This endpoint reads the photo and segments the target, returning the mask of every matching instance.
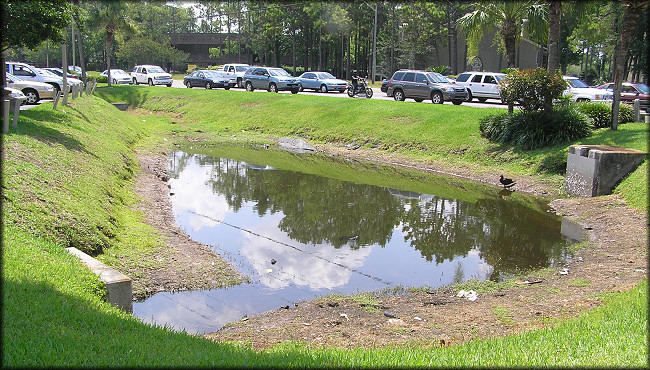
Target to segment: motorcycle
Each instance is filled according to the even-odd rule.
[[[373,95],[373,90],[368,84],[365,78],[358,77],[357,89],[355,90],[353,85],[348,86],[347,93],[349,97],[353,97],[356,95],[361,94],[365,94],[366,98],[371,98]]]

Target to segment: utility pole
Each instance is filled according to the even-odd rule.
[[[378,7],[377,2],[375,2],[374,9],[374,18],[373,39],[373,53],[372,64],[371,83],[374,83],[375,79],[376,69],[376,45],[377,29],[377,25]]]

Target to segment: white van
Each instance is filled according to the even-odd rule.
[[[475,96],[480,102],[484,102],[488,99],[494,99],[502,101],[500,94],[500,88],[499,82],[507,76],[503,73],[483,72],[474,71],[461,73],[456,79],[456,84],[465,87],[468,92],[467,102],[471,101]]]
[[[133,68],[131,75],[133,84],[136,85],[141,83],[151,85],[149,86],[160,85],[165,85],[171,87],[173,82],[171,74],[165,72],[161,67],[153,65],[138,65]]]

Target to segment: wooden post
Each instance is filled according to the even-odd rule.
[[[640,100],[638,99],[634,99],[633,103],[634,111],[634,117],[635,122],[643,122],[641,121],[640,106]]]
[[[6,134],[8,133],[9,125],[9,120],[10,100],[8,99],[3,99],[2,103],[3,105],[3,133]]]
[[[20,108],[22,101],[19,99],[14,99],[13,102],[13,111],[14,111],[12,127],[15,129],[17,128],[17,123],[20,110]]]
[[[53,109],[57,109],[56,108],[61,97],[61,91],[57,91],[53,98]]]

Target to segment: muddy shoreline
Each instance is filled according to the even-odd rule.
[[[318,346],[351,348],[358,347],[366,348],[407,343],[428,346],[455,344],[478,338],[504,335],[550,324],[561,318],[574,316],[600,304],[603,293],[630,289],[647,276],[647,216],[628,207],[616,194],[594,198],[563,198],[552,200],[551,205],[558,214],[571,219],[583,227],[590,240],[586,248],[579,250],[567,266],[568,274],[561,274],[559,269],[547,269],[535,272],[520,280],[539,283],[517,285],[513,288],[502,288],[489,293],[481,293],[475,302],[458,297],[454,288],[444,288],[430,292],[422,291],[397,295],[380,295],[374,298],[375,303],[371,308],[350,297],[325,298],[301,303],[289,309],[280,308],[227,325],[219,331],[204,335],[209,339],[219,341],[242,341],[256,348],[262,348],[286,341],[303,341]],[[138,208],[145,214],[149,224],[159,230],[166,241],[164,250],[165,268],[145,272],[143,278],[133,283],[142,296],[164,291],[222,288],[245,278],[207,247],[190,239],[174,222],[169,191],[166,181],[166,155],[162,153],[157,155],[137,155],[142,169],[136,180],[136,192],[143,198]],[[330,145],[315,145],[318,150],[326,154],[401,166],[442,173],[497,186],[499,178],[466,168],[455,168],[421,162],[413,163],[397,155],[362,149],[352,151],[342,147]],[[548,197],[557,198],[563,191],[530,177],[519,177],[517,191]]]

